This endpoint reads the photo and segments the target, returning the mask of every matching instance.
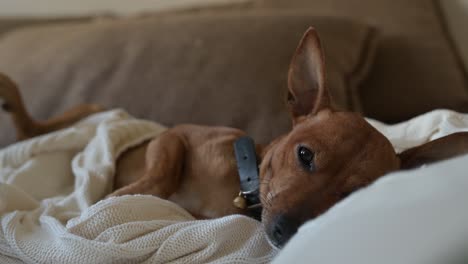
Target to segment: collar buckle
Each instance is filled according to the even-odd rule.
[[[254,141],[249,137],[245,136],[238,139],[234,142],[234,148],[240,182],[240,191],[237,197],[233,201],[234,206],[241,209],[246,209],[255,215],[258,216],[261,211],[261,205],[259,197],[259,175]]]

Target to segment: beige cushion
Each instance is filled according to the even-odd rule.
[[[92,19],[89,17],[63,18],[58,18],[60,17],[54,18],[43,19],[37,18],[0,18],[0,36],[10,31],[15,30],[26,27],[38,26],[42,26],[47,24],[64,23],[69,22],[86,21]]]
[[[290,121],[285,105],[287,69],[293,53],[303,33],[311,24],[317,28],[322,38],[326,55],[329,85],[332,94],[341,108],[359,109],[359,98],[353,95],[372,59],[372,53],[375,40],[375,31],[368,26],[348,20],[313,17],[307,14],[276,12],[259,13],[236,13],[171,15],[111,20],[89,23],[59,25],[20,30],[6,35],[0,40],[0,71],[6,72],[21,86],[27,106],[36,117],[43,118],[56,114],[77,103],[95,102],[110,108],[121,107],[138,117],[150,119],[169,125],[187,122],[212,125],[226,125],[244,129],[262,143],[290,129]],[[12,140],[12,126],[6,126],[5,114],[0,116],[2,134],[9,134],[0,138],[3,144]]]
[[[390,122],[400,121],[436,108],[448,108],[460,111],[468,111],[468,87],[461,68],[451,47],[440,21],[439,11],[432,0],[326,0],[257,0],[257,8],[279,9],[284,10],[288,8],[307,10],[316,14],[357,19],[376,26],[381,34],[380,43],[369,78],[363,85],[362,94],[363,107],[366,115]]]
[[[86,0],[74,1],[52,0],[31,1],[19,0],[4,0],[0,2],[0,16],[24,16],[28,17],[73,16],[89,16],[99,14],[111,14],[128,15],[146,12],[183,10],[190,9],[209,8],[221,6],[225,6],[247,4],[252,0],[164,0],[138,0],[138,2],[125,0]]]

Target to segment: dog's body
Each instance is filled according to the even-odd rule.
[[[256,146],[256,154],[260,162],[260,200],[263,208],[262,221],[269,238],[277,246],[283,246],[302,223],[319,215],[352,192],[367,185],[388,172],[417,166],[422,163],[440,160],[468,152],[468,133],[458,133],[396,155],[389,141],[356,113],[333,111],[326,87],[322,50],[315,30],[309,29],[301,41],[292,60],[288,77],[288,101],[294,127],[289,133],[278,138],[266,146]],[[208,127],[192,125],[180,125],[168,130],[156,138],[133,148],[122,154],[118,161],[112,196],[130,194],[152,194],[177,203],[198,218],[212,218],[233,214],[248,214],[248,211],[233,206],[233,200],[239,193],[240,183],[233,146],[234,141],[246,133],[237,129],[222,127]],[[97,110],[95,106],[84,106],[51,122],[42,124],[39,133],[35,124],[26,111],[13,83],[3,76],[0,80],[0,98],[6,99],[6,108],[12,115],[19,139],[51,131],[68,125]]]
[[[123,154],[118,160],[114,187],[115,191],[112,195],[137,194],[150,194],[173,201],[184,208],[197,218],[214,218],[232,214],[241,214],[246,212],[233,206],[233,200],[239,192],[239,180],[233,146],[234,141],[245,133],[237,129],[222,127],[213,127],[190,125],[179,125],[168,130],[152,141],[146,142]]]

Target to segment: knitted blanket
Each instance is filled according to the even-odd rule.
[[[12,145],[0,151],[0,263],[265,263],[271,261],[275,253],[266,240],[264,233],[258,221],[239,215],[234,215],[213,220],[196,220],[183,209],[171,202],[146,195],[125,196],[101,200],[111,189],[116,159],[126,149],[161,133],[166,128],[153,122],[134,119],[123,111],[116,110],[94,115],[70,128]]]

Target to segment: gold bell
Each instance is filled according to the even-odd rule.
[[[243,197],[241,191],[238,196],[233,200],[233,205],[238,208],[243,209],[247,208],[247,203],[245,198]]]

